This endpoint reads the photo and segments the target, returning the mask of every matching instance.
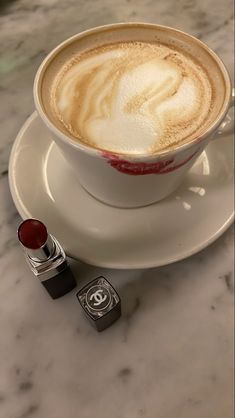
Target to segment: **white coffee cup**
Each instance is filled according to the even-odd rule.
[[[43,122],[48,128],[52,138],[60,149],[81,185],[92,195],[103,202],[118,207],[138,207],[147,205],[161,200],[172,193],[181,183],[185,175],[205,148],[210,140],[225,129],[227,112],[232,103],[232,90],[229,75],[224,65],[217,55],[203,43],[190,35],[175,29],[153,24],[139,23],[121,23],[94,28],[76,35],[63,42],[50,53],[41,64],[36,75],[34,85],[34,98],[36,108]],[[153,42],[157,40],[166,43],[173,40],[175,44],[186,50],[190,48],[194,52],[196,57],[200,56],[205,61],[207,66],[213,73],[218,90],[218,95],[222,92],[220,109],[214,121],[202,134],[190,141],[171,149],[149,155],[126,155],[103,151],[73,139],[58,127],[49,116],[42,101],[42,90],[48,86],[53,75],[53,67],[58,59],[63,61],[63,57],[74,42],[83,50],[114,42],[135,41]]]

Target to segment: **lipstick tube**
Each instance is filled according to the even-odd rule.
[[[65,253],[61,245],[53,235],[48,234],[46,227],[42,222],[36,219],[27,219],[20,224],[18,231],[18,238],[23,248],[26,260],[33,274],[38,278],[49,294],[54,299],[58,298],[66,294],[76,286],[76,281],[68,264]]]

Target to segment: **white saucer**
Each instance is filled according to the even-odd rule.
[[[23,126],[15,140],[10,159],[9,170],[10,188],[15,205],[23,218],[32,217],[41,219],[47,226],[50,232],[58,238],[68,255],[93,265],[112,268],[146,268],[164,265],[183,259],[201,250],[221,235],[234,220],[233,173],[233,142],[231,136],[218,140],[212,141],[192,168],[181,187],[172,195],[159,203],[142,208],[132,209],[121,209],[110,207],[96,200],[87,193],[75,179],[70,169],[57,147],[52,141],[37,115],[33,113]]]

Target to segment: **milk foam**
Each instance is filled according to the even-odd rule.
[[[57,116],[66,128],[75,138],[100,149],[107,150],[119,153],[132,154],[154,153],[191,139],[202,126],[209,114],[212,96],[212,89],[208,78],[204,70],[192,58],[164,45],[127,42],[99,48],[85,53],[68,62],[58,74],[52,87],[51,98],[54,110]]]

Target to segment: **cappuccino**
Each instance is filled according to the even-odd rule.
[[[153,154],[176,147],[195,138],[207,127],[210,113],[213,106],[212,95],[212,85],[205,69],[190,55],[171,46],[159,43],[137,42],[131,41],[100,46],[81,53],[65,62],[58,70],[50,89],[50,106],[55,117],[71,138],[98,149],[123,154]]]

